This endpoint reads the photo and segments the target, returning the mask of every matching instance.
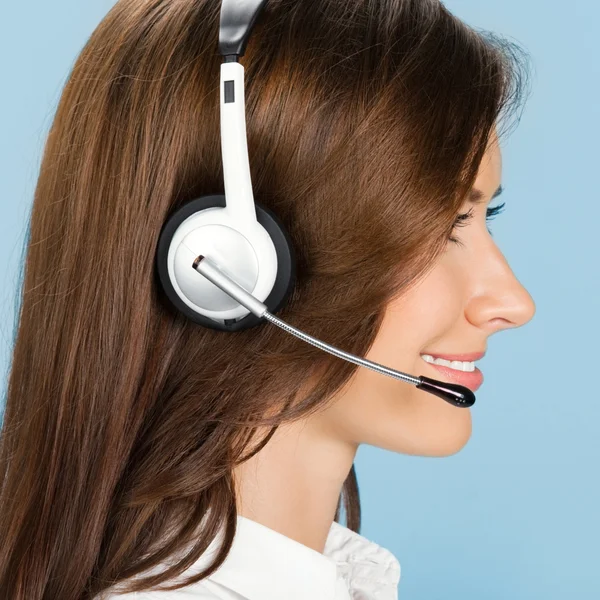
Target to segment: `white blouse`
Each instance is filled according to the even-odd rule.
[[[156,591],[121,594],[114,587],[94,600],[397,600],[401,568],[397,558],[388,550],[333,520],[322,553],[248,518],[238,515],[236,533],[231,550],[221,567],[207,578],[193,585],[174,591]],[[215,553],[219,538],[215,538],[205,553],[191,567],[178,577],[177,581],[199,571],[208,564]]]

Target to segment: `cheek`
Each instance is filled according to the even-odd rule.
[[[383,352],[394,346],[403,348],[407,358],[413,357],[419,358],[418,353],[424,349],[435,350],[435,343],[446,335],[460,320],[464,302],[463,283],[460,273],[446,261],[431,271],[427,277],[405,295],[389,304],[386,311],[383,323],[376,342]]]
[[[329,416],[346,438],[358,443],[365,443],[400,453],[441,456],[455,453],[467,442],[471,432],[470,409],[458,408],[409,384],[360,366],[346,392],[333,407]],[[388,306],[378,336],[366,356],[370,360],[415,376],[426,374],[427,366],[419,356],[426,348],[432,351],[442,346],[442,341],[459,321],[462,308],[462,297],[451,269],[439,267],[411,291]]]

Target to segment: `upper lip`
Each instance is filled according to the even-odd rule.
[[[484,350],[483,352],[479,352],[456,354],[442,354],[430,352],[423,352],[420,354],[426,354],[434,357],[435,358],[440,358],[451,361],[461,361],[470,362],[480,360],[484,356],[486,352]]]

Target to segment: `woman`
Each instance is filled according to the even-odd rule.
[[[80,55],[65,87],[45,149],[32,210],[20,314],[11,370],[0,450],[3,483],[0,500],[0,597],[14,600],[114,598],[167,599],[396,598],[401,565],[388,550],[361,536],[358,488],[353,462],[360,443],[426,457],[458,453],[471,435],[471,413],[402,382],[340,360],[268,324],[230,334],[200,327],[171,308],[158,284],[153,262],[163,222],[181,205],[206,193],[223,193],[219,130],[218,0],[120,0],[101,23]],[[282,220],[297,250],[297,283],[280,317],[331,344],[396,369],[478,387],[482,380],[474,365],[494,332],[524,324],[534,316],[535,304],[510,269],[486,227],[499,208],[490,202],[501,190],[500,124],[522,96],[524,75],[517,47],[469,29],[435,0],[271,0],[256,23],[245,54],[247,129],[254,197]],[[439,356],[468,362],[439,364]],[[338,522],[344,506],[347,526]]]

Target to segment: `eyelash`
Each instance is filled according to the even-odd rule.
[[[458,215],[455,221],[453,229],[457,227],[462,227],[468,224],[474,215],[472,207],[467,213],[461,214]],[[489,208],[488,207],[486,215],[486,221],[492,220],[494,218],[504,210],[505,202],[495,207]],[[450,241],[460,246],[465,246],[458,238],[452,236],[448,237]],[[492,236],[492,233],[488,227],[488,231]]]

